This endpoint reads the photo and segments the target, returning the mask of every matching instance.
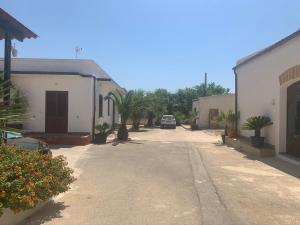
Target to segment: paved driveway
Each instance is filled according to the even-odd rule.
[[[175,130],[168,130],[152,129],[130,134],[132,141],[114,146],[112,144],[70,148],[58,148],[54,154],[65,154],[75,170],[78,178],[69,192],[58,197],[33,216],[25,221],[24,224],[91,225],[177,225],[193,225],[204,224],[219,225],[248,224],[269,225],[300,224],[300,169],[274,158],[262,161],[247,156],[219,144],[219,137],[200,131],[191,132],[180,127]]]

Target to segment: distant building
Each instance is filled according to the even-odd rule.
[[[217,118],[218,118],[221,112],[226,112],[230,110],[234,111],[235,98],[235,94],[228,94],[230,95],[208,96],[204,97],[200,97],[196,100],[193,101],[193,110],[198,112],[199,114],[199,119],[197,119],[197,123],[200,128],[205,128],[203,129],[212,128],[210,129],[217,128],[223,128],[225,124],[217,122]]]

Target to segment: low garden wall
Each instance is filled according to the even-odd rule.
[[[12,225],[21,221],[32,214],[47,203],[51,198],[70,189],[70,184],[76,179],[72,176],[73,170],[68,167],[65,158],[62,156],[53,157],[48,154],[41,154],[40,150],[30,151],[15,148],[17,147],[1,144],[0,145],[0,225]]]
[[[229,138],[227,135],[225,138],[225,144],[229,146],[234,148],[236,150],[245,153],[245,154],[254,156],[259,157],[270,157],[275,156],[275,150],[271,148],[266,147],[262,148],[258,148],[251,146],[250,142],[247,139],[243,138]]]
[[[11,210],[9,209],[5,209],[3,210],[3,214],[0,218],[0,224],[3,225],[15,225],[19,223],[28,217],[32,215],[49,202],[45,202],[45,203],[40,204],[34,208],[23,211],[16,214]]]

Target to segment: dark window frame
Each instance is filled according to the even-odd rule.
[[[103,117],[103,95],[99,94],[98,99],[99,97],[98,102],[99,105],[98,106],[99,111],[98,114],[99,119],[101,117]]]

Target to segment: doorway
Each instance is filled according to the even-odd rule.
[[[219,110],[217,109],[209,109],[209,129],[216,129],[218,128],[218,124]]]
[[[300,81],[291,85],[287,90],[287,142],[286,140],[287,146],[287,153],[290,154],[294,156],[300,157]]]
[[[67,133],[68,131],[68,92],[66,91],[46,91],[45,122],[45,132],[48,133]]]

